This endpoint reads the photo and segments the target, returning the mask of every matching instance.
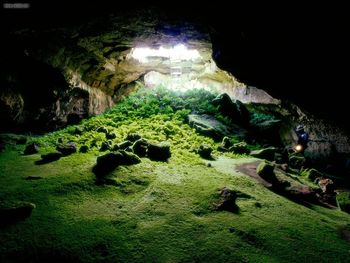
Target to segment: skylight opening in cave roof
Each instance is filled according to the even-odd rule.
[[[146,47],[137,47],[132,49],[130,56],[142,63],[147,63],[153,57],[167,58],[171,61],[194,61],[201,58],[199,52],[195,49],[189,49],[183,44],[178,44],[170,48],[160,47],[158,49],[154,49]]]

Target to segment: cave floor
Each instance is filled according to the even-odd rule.
[[[350,255],[350,244],[346,234],[350,228],[350,216],[343,212],[318,206],[304,207],[270,191],[254,179],[237,171],[235,165],[249,163],[257,159],[247,158],[226,159],[227,163],[201,160],[187,162],[174,156],[167,162],[154,162],[143,157],[140,164],[129,166],[120,166],[111,174],[116,179],[117,185],[96,185],[91,168],[94,164],[98,153],[94,152],[73,154],[54,162],[42,165],[33,165],[40,158],[39,154],[25,156],[21,154],[24,146],[17,146],[0,153],[0,200],[20,200],[32,202],[37,206],[28,219],[0,228],[0,262],[188,262],[348,262]],[[249,198],[237,198],[238,213],[214,210],[213,205],[216,200],[218,190],[225,187],[245,193]],[[24,180],[28,176],[38,176],[43,178],[38,180]]]

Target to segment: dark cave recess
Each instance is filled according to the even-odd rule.
[[[213,56],[219,67],[229,71],[241,81],[265,90],[276,97],[291,100],[311,112],[327,119],[347,129],[344,120],[347,116],[348,111],[346,91],[348,85],[346,65],[349,57],[349,42],[346,37],[349,22],[343,6],[335,4],[317,3],[304,4],[297,1],[292,4],[284,3],[250,3],[219,1],[212,3],[199,3],[180,0],[175,2],[145,1],[128,2],[94,1],[85,2],[79,1],[72,2],[64,1],[37,2],[27,1],[30,5],[30,9],[12,10],[2,8],[3,18],[6,22],[2,28],[6,31],[11,31],[25,27],[41,28],[46,27],[68,26],[86,22],[97,17],[140,10],[151,7],[172,19],[193,20],[204,24],[209,27],[213,44]]]

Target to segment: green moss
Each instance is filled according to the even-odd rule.
[[[340,192],[342,193],[338,193],[336,198],[338,207],[343,211],[350,213],[350,192]]]
[[[201,99],[193,98],[190,104],[182,99],[171,103],[172,95],[160,93],[162,100],[156,99],[158,95],[150,94],[150,98],[141,96],[143,91],[131,96],[105,114],[85,120],[77,125],[30,140],[40,142],[41,148],[40,154],[22,155],[25,145],[16,145],[5,150],[0,156],[0,201],[25,201],[37,205],[30,217],[14,225],[0,229],[0,262],[48,262],[54,258],[58,262],[260,262],[346,262],[349,257],[349,242],[341,239],[337,231],[339,226],[350,224],[350,217],[343,212],[316,206],[308,208],[292,202],[268,190],[251,178],[236,171],[235,165],[250,162],[256,159],[225,153],[225,158],[213,151],[216,161],[203,160],[194,152],[202,143],[217,149],[218,144],[211,139],[198,134],[183,121],[195,103],[201,112],[216,111],[208,105],[210,96],[203,92]],[[168,162],[155,162],[145,158],[138,164],[130,166],[120,166],[108,175],[113,185],[96,185],[92,168],[101,154],[98,147],[91,147],[87,153],[75,153],[48,164],[35,165],[41,154],[54,150],[58,140],[74,141],[78,147],[95,143],[99,146],[106,138],[104,133],[96,132],[101,125],[117,135],[112,144],[123,142],[129,133],[137,133],[152,143],[168,141],[172,154]],[[217,198],[217,191],[225,187],[244,193],[251,198],[237,198],[238,214],[215,211],[211,207]],[[42,180],[24,180],[28,176],[41,176]],[[83,129],[81,135],[74,132],[77,127]],[[157,109],[145,107],[149,103]]]

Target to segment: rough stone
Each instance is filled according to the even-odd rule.
[[[107,141],[106,141],[102,142],[102,143],[99,151],[103,152],[104,151],[110,150],[111,146],[109,142]]]
[[[318,179],[318,184],[321,189],[323,193],[334,193],[335,188],[334,184],[332,180],[328,178],[323,178],[319,180]]]
[[[160,161],[167,161],[171,156],[170,145],[166,142],[160,142],[162,143],[154,144],[149,144],[148,148],[147,155],[151,160]]]
[[[266,161],[262,161],[258,166],[256,170],[257,174],[263,178],[265,180],[270,183],[274,184],[277,180],[276,176],[274,172],[275,166],[273,163]]]
[[[257,158],[264,159],[271,161],[273,161],[275,156],[276,148],[272,147],[268,147],[268,148],[261,149],[259,150],[255,150],[250,152],[250,155]]]
[[[221,211],[228,211],[234,213],[238,213],[239,209],[236,203],[237,195],[236,191],[234,191],[228,188],[224,187],[218,191],[219,198],[220,200],[216,203],[214,205],[215,209]]]
[[[197,152],[202,158],[210,160],[214,158],[212,156],[211,154],[213,150],[209,145],[202,144],[197,151]]]
[[[50,153],[41,155],[41,160],[36,161],[35,164],[39,164],[37,165],[49,163],[60,159],[63,155],[61,152],[54,152]]]
[[[40,149],[40,146],[36,143],[33,142],[33,143],[28,144],[25,149],[24,152],[25,155],[29,155],[38,153]]]
[[[188,117],[188,121],[190,126],[196,129],[197,132],[201,134],[212,138],[217,141],[220,141],[224,137],[230,135],[236,135],[237,137],[244,138],[246,137],[246,131],[238,126],[233,125],[230,127],[224,124],[219,121],[214,117],[210,115],[202,114],[204,115],[190,114]]]
[[[118,144],[117,145],[118,149],[123,150],[127,149],[130,145],[131,147],[133,143],[131,141],[127,140],[127,141],[122,142]]]
[[[71,142],[66,144],[61,144],[56,147],[56,150],[62,153],[63,156],[67,156],[77,152],[77,147],[75,143]]]
[[[141,139],[136,140],[132,146],[133,153],[134,153],[140,157],[145,157],[147,154],[147,152],[149,144],[147,141],[147,140],[141,138]]]
[[[236,143],[232,145],[229,149],[229,151],[234,153],[241,154],[245,154],[250,153],[250,149],[249,151],[247,143],[243,142],[238,142],[240,143]]]
[[[131,133],[129,134],[128,134],[125,140],[127,140],[133,142],[137,141],[137,140],[141,139],[141,136],[139,134],[135,133]]]
[[[79,150],[79,152],[83,153],[87,153],[89,151],[89,147],[86,145],[82,145]]]
[[[116,138],[117,137],[116,133],[112,132],[111,133],[107,133],[106,135],[106,139],[108,139],[112,140]]]

